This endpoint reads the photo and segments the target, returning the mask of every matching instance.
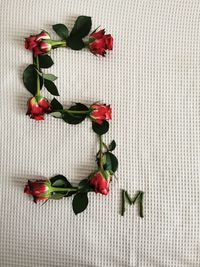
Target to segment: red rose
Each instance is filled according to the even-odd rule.
[[[111,180],[110,174],[109,176],[108,174],[108,178],[105,178],[101,171],[99,171],[95,173],[90,179],[90,184],[94,189],[96,193],[100,193],[104,195],[107,195],[109,192],[109,183]]]
[[[95,39],[102,39],[105,34],[105,29],[104,29],[100,30],[101,31],[91,33],[90,36],[91,37]]]
[[[89,47],[92,53],[97,54],[104,56],[106,54],[106,50],[112,50],[113,46],[113,38],[110,34],[106,35],[105,36],[105,31],[104,29],[97,32],[92,32],[94,33],[90,34],[90,38]]]
[[[41,200],[45,200],[49,199],[51,193],[50,190],[50,182],[49,184],[48,180],[35,180],[31,181],[29,180],[27,185],[25,185],[24,192],[25,193],[33,196],[34,200],[35,203]]]
[[[40,54],[46,53],[46,52],[50,51],[52,46],[47,42],[43,41],[45,40],[49,40],[50,39],[50,35],[47,32],[43,31],[40,34],[36,35],[31,35],[30,37],[26,38],[25,39],[25,48],[34,51],[34,56],[36,56]]]
[[[40,41],[42,42],[38,42],[37,46],[33,48],[34,54],[34,56],[41,55],[39,54],[43,54],[50,51],[52,47],[51,44],[48,43],[44,41]]]
[[[36,97],[30,97],[27,103],[28,107],[28,110],[26,114],[30,116],[30,118],[37,120],[43,120],[44,118],[44,114],[47,113],[51,112],[51,108],[50,104],[46,98],[40,97],[38,101]]]
[[[38,37],[31,35],[30,37],[26,38],[25,39],[25,48],[31,50],[35,47],[37,46],[36,38]]]
[[[109,120],[111,119],[112,109],[111,110],[110,105],[100,104],[94,104],[90,107],[92,110],[90,114],[90,117],[95,120],[98,124],[103,124],[101,123],[105,120]]]
[[[107,36],[106,34],[104,38],[106,46],[108,50],[112,50],[113,46],[113,38],[109,33]]]

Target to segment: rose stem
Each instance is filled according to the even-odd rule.
[[[50,191],[55,192],[60,192],[67,191],[68,192],[77,191],[77,188],[76,187],[72,188],[62,188],[52,187],[51,185],[51,189],[53,189]]]
[[[103,157],[103,150],[102,152],[103,146],[102,136],[100,134],[99,136],[100,148],[99,152],[100,160],[100,168],[103,169],[103,160],[102,155]]]
[[[52,48],[63,47],[67,47],[66,41],[64,40],[58,41],[54,40],[50,40],[48,41],[47,39],[47,43],[51,44],[52,46]]]
[[[65,112],[75,114],[87,114],[91,111],[90,110],[84,111],[85,110],[81,111],[78,111],[66,109],[64,109]]]
[[[40,77],[38,73],[37,74],[37,94],[35,95],[40,96]],[[38,72],[40,67],[39,64],[39,58],[37,55],[36,60],[36,65]]]

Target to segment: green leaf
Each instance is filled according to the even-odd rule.
[[[35,65],[32,64],[30,65],[24,70],[23,77],[23,81],[24,85],[29,92],[33,95],[35,96],[37,91],[37,76],[38,76],[36,68],[35,70]],[[43,81],[43,80],[40,76],[40,86],[42,89]]]
[[[113,151],[116,147],[116,143],[114,139],[110,144],[108,148],[109,151]]]
[[[48,55],[38,55],[39,60],[39,64],[40,68],[50,68],[54,63],[50,56]]]
[[[50,115],[56,118],[62,118],[62,113],[60,112],[53,112],[48,115]]]
[[[80,50],[86,46],[82,40],[82,38],[86,36],[90,31],[92,23],[91,21],[91,17],[85,16],[79,16],[76,21],[72,30],[69,37],[67,39],[67,46],[74,50]]]
[[[51,74],[46,74],[36,69],[37,73],[43,78],[41,79],[45,79],[53,81],[57,79],[57,77],[55,75]]]
[[[88,200],[87,193],[79,193],[74,196],[72,204],[74,213],[77,215],[77,214],[82,212],[87,208],[88,204]]]
[[[95,122],[92,122],[92,127],[93,131],[99,135],[102,135],[106,133],[107,131],[108,133],[109,127],[109,123],[107,121],[103,121],[103,123],[101,125]]]
[[[62,110],[63,108],[62,104],[55,98],[53,98],[53,101],[52,99],[51,104],[53,111]]]
[[[78,117],[78,115],[73,115],[66,112],[64,113],[62,113],[62,118],[66,123],[71,124],[78,124],[82,122],[86,117],[85,115],[80,115],[80,113]]]
[[[76,191],[70,191],[72,192],[67,192],[67,194],[63,197],[69,197],[77,193]]]
[[[47,74],[43,73],[43,75],[42,75],[44,79],[52,81],[54,81],[58,78],[54,75],[52,74]]]
[[[79,188],[81,188],[88,184],[88,179],[84,179],[80,181],[79,184]]]
[[[59,96],[59,94],[56,86],[52,81],[45,79],[44,80],[44,85],[45,87],[52,95]]]
[[[71,188],[72,186],[68,180],[62,175],[57,175],[55,176],[51,178],[50,177],[51,186],[56,187],[58,187],[69,188],[67,187]]]
[[[93,191],[92,187],[90,186],[89,181],[88,179],[86,179],[82,180],[79,184],[78,189],[79,192],[86,192]]]
[[[75,105],[69,108],[70,110],[79,111],[88,111],[89,110],[87,106],[81,103],[75,103]]]
[[[80,50],[85,47],[85,45],[81,38],[82,37],[76,36],[69,36],[67,40],[67,46],[74,50]]]
[[[62,116],[63,120],[69,124],[78,124],[80,123],[86,118],[87,114],[72,114],[66,111],[62,113]],[[89,110],[88,107],[83,104],[79,103],[75,103],[77,104],[69,108],[69,110],[80,111],[87,111]]]
[[[52,26],[53,29],[58,35],[59,36],[63,39],[66,40],[68,36],[68,31],[67,27],[63,24],[56,24]]]
[[[103,159],[105,163],[104,165],[104,169],[107,170],[111,170],[112,172],[116,172],[116,171],[118,167],[118,160],[115,156],[115,155],[109,152],[107,152],[104,154],[104,158]]]
[[[90,31],[92,24],[91,17],[87,16],[79,16],[76,21],[72,30],[70,34],[70,36],[78,36],[82,38],[86,36]]]

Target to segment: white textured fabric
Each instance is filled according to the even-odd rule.
[[[200,267],[200,226],[199,127],[200,71],[199,22],[200,4],[199,0],[117,0],[113,1],[103,0],[42,0],[1,0],[1,44],[0,49],[1,71],[1,96],[0,100],[1,114],[1,144],[0,242],[0,266],[37,267],[87,266],[96,267],[143,267],[147,266],[160,267]],[[104,138],[108,142],[114,138],[118,145],[115,153],[119,159],[118,180],[113,182],[110,195],[106,197],[100,195],[90,194],[88,210],[77,216],[73,214],[70,198],[59,201],[50,201],[45,205],[35,205],[29,197],[23,194],[23,187],[27,179],[53,176],[60,173],[68,177],[70,181],[76,183],[94,170],[97,141],[89,120],[77,126],[68,125],[49,116],[42,122],[31,121],[26,115],[26,102],[30,95],[23,86],[21,77],[26,66],[32,62],[31,53],[24,49],[23,38],[46,28],[55,38],[51,25],[62,22],[71,27],[78,15],[92,16],[93,30],[100,25],[115,37],[114,50],[104,58],[95,57],[86,50],[78,52],[67,49],[56,50],[52,54],[55,64],[49,71],[59,77],[56,83],[60,92],[59,100],[68,106],[73,100],[90,103],[97,100],[112,104],[114,116],[109,133]],[[127,189],[132,196],[138,189],[145,192],[144,206],[145,218],[140,220],[137,208],[130,207],[124,217],[120,216],[121,195],[120,188]]]

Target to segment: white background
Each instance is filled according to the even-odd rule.
[[[199,110],[200,88],[199,80],[200,70],[199,24],[200,2],[196,0],[127,0],[123,1],[91,0],[39,0],[3,0],[1,4],[1,28],[0,49],[1,71],[1,95],[0,99],[1,115],[1,144],[0,241],[0,266],[37,267],[55,266],[128,267],[143,267],[147,266],[160,267],[174,266],[181,267],[200,267],[200,237],[199,130]],[[97,150],[97,140],[88,121],[76,126],[68,125],[49,116],[42,122],[31,120],[26,115],[26,102],[30,95],[23,85],[21,77],[26,66],[32,62],[31,52],[24,49],[24,37],[37,33],[42,29],[49,31],[55,39],[51,24],[64,23],[71,28],[78,15],[92,16],[93,30],[100,25],[114,36],[114,50],[104,58],[95,57],[87,50],[77,52],[69,49],[61,49],[51,52],[55,63],[49,71],[59,77],[56,83],[60,92],[59,100],[67,106],[73,101],[89,103],[100,100],[113,106],[113,119],[110,130],[104,140],[109,143],[114,137],[117,143],[116,155],[119,159],[118,180],[113,181],[110,196],[90,194],[88,210],[77,216],[73,215],[70,198],[59,201],[49,201],[46,205],[34,204],[31,199],[22,192],[26,179],[50,177],[60,172],[74,183],[86,177],[95,167],[95,154]],[[139,219],[137,208],[130,207],[124,217],[120,216],[121,197],[120,188],[127,189],[132,196],[139,190],[145,191],[144,207],[145,219]],[[50,95],[45,91],[44,95],[51,99]]]

